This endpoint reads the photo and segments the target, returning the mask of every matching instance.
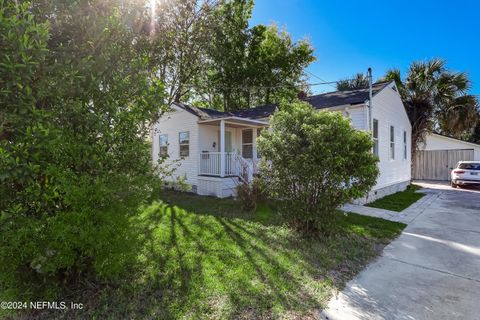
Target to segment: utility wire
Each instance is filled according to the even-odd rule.
[[[273,86],[258,86],[254,85],[250,86],[237,86],[229,87],[221,86],[217,86],[217,88],[226,89],[266,89],[287,88],[292,88],[306,86],[332,85],[338,83],[338,81],[324,81],[326,82],[306,83],[300,83],[296,85],[292,84],[279,85]],[[197,85],[191,84],[183,84],[182,87],[197,87]],[[355,80],[353,79],[346,79],[349,80]]]
[[[325,80],[311,72],[307,70],[305,70],[305,72],[318,79],[321,81],[325,82],[329,82]],[[332,84],[328,84],[332,87],[336,89],[336,88],[337,87]]]

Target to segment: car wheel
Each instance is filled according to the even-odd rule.
[[[454,183],[453,179],[451,182],[451,187],[453,188],[457,188],[458,185]]]

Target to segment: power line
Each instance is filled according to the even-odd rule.
[[[305,70],[305,72],[318,79],[321,81],[325,82],[329,82],[325,80],[311,72],[307,70]],[[336,87],[332,84],[329,85],[336,89]]]
[[[281,85],[269,86],[258,86],[254,85],[248,86],[249,85],[237,86],[226,87],[224,86],[216,86],[217,88],[226,89],[266,89],[287,88],[292,88],[306,86],[332,85],[338,83],[338,81],[326,81],[322,82],[310,83],[290,84]],[[182,87],[198,87],[198,85],[192,84],[183,84]],[[349,80],[355,80],[353,79],[346,79]]]

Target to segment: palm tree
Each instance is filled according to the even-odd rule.
[[[358,73],[355,75],[350,79],[346,79],[340,80],[336,83],[337,90],[340,91],[345,91],[359,89],[364,89],[369,87],[369,82],[368,78],[365,74],[361,73]]]
[[[465,136],[472,131],[476,124],[478,118],[477,113],[477,102],[474,96],[467,94],[471,84],[466,74],[453,72],[446,69],[444,59],[433,59],[428,61],[413,62],[409,68],[407,76],[403,79],[398,69],[389,70],[382,80],[394,80],[397,86],[412,124],[412,151],[415,152],[418,148],[419,144],[423,142],[428,132],[434,131],[460,138]]]
[[[473,142],[479,144],[480,142],[480,111],[477,115],[477,119],[478,119],[477,123],[472,133],[468,138],[468,141]]]

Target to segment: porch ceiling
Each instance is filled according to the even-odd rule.
[[[268,122],[263,121],[259,120],[255,120],[246,118],[234,117],[224,117],[222,118],[218,118],[202,120],[198,121],[199,124],[211,125],[216,126],[220,126],[220,121],[223,120],[225,121],[225,125],[229,127],[239,128],[244,127],[263,127],[268,126]]]

